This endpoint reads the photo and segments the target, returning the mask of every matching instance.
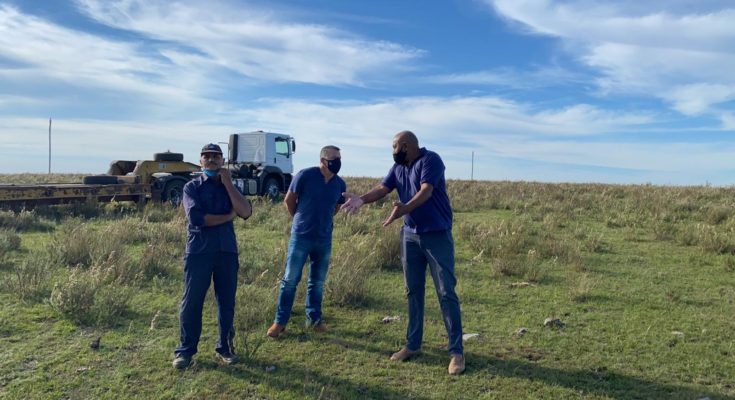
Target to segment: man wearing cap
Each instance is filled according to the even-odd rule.
[[[425,279],[427,266],[433,279],[448,337],[448,349],[450,356],[448,372],[454,376],[465,371],[465,362],[462,339],[462,329],[459,299],[455,291],[456,279],[454,271],[454,244],[452,236],[452,209],[446,190],[443,162],[438,154],[420,146],[416,135],[409,131],[402,131],[395,135],[393,141],[393,156],[394,164],[381,183],[369,192],[359,197],[350,193],[343,194],[348,199],[342,208],[349,213],[356,213],[364,203],[370,203],[381,199],[395,189],[400,201],[394,202],[390,215],[383,222],[383,226],[387,226],[402,216],[404,222],[401,232],[401,254],[408,305],[408,324],[405,346],[390,357],[394,361],[404,361],[418,354],[421,348],[423,332]]]
[[[237,246],[233,222],[234,217],[246,219],[252,214],[252,207],[249,201],[234,187],[229,170],[223,167],[224,163],[222,151],[218,145],[210,143],[204,146],[201,151],[200,162],[203,174],[188,182],[184,188],[183,203],[188,223],[188,237],[184,261],[184,291],[180,313],[180,345],[175,350],[174,368],[181,369],[188,367],[197,351],[202,327],[202,313],[204,300],[211,282],[213,281],[218,310],[219,336],[215,350],[217,358],[226,364],[236,363],[237,359],[233,352],[232,341],[234,334],[233,321],[238,268],[239,269]]]
[[[305,305],[306,325],[316,332],[325,332],[327,328],[322,316],[323,287],[326,279],[331,251],[333,220],[340,204],[344,202],[342,194],[346,189],[346,183],[337,175],[341,167],[340,149],[335,146],[326,146],[321,149],[319,166],[307,168],[298,172],[292,181],[284,200],[285,205],[293,220],[284,275],[280,283],[275,320],[267,332],[267,337],[276,338],[284,331],[290,316],[297,286],[301,278],[303,268],[308,257],[310,262]]]

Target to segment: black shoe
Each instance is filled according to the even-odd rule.
[[[177,369],[184,369],[188,367],[192,364],[192,357],[191,355],[183,354],[177,354],[172,363],[173,367]]]
[[[227,365],[231,365],[236,363],[240,360],[239,359],[236,355],[230,352],[223,353],[215,352],[218,359],[223,363]]]

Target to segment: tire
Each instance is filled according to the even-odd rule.
[[[175,179],[170,181],[166,183],[161,194],[161,201],[170,203],[174,207],[178,207],[181,203],[183,199],[183,190],[185,183],[179,179]]]
[[[83,184],[96,184],[100,185],[117,184],[118,182],[117,177],[108,175],[94,175],[88,176],[83,177]]]
[[[280,194],[281,190],[280,185],[277,179],[273,177],[268,177],[264,182],[262,193],[262,195],[267,197],[273,200],[277,199]]]
[[[158,161],[177,162],[183,161],[184,157],[182,153],[164,152],[162,153],[154,153],[153,157],[154,161]]]

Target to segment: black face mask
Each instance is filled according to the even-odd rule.
[[[397,153],[393,153],[393,158],[395,163],[400,165],[404,165],[406,162],[407,154],[407,150],[403,149],[405,150],[402,150]]]
[[[341,160],[340,158],[336,158],[332,160],[326,160],[327,162],[327,166],[329,171],[336,175],[337,175],[340,170],[341,166]]]

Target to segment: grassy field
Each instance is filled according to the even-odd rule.
[[[102,398],[427,399],[463,398],[632,399],[735,399],[735,188],[632,186],[450,181],[449,190],[455,211],[456,270],[465,332],[480,335],[466,341],[467,372],[457,377],[447,375],[446,335],[430,278],[428,282],[424,353],[409,363],[393,363],[387,357],[404,343],[406,311],[398,244],[398,225],[379,227],[389,210],[386,201],[370,206],[354,217],[338,216],[335,222],[334,249],[323,307],[330,332],[318,335],[303,328],[303,282],[285,338],[267,341],[264,334],[273,317],[278,280],[282,273],[290,222],[282,206],[257,199],[252,219],[236,222],[241,265],[236,314],[237,348],[243,362],[229,367],[216,363],[213,351],[216,335],[216,309],[211,294],[206,302],[204,331],[194,367],[176,372],[170,365],[178,339],[178,305],[182,291],[182,253],[186,237],[183,212],[152,204],[141,209],[118,203],[50,207],[18,212],[0,210],[0,398]],[[2,182],[74,181],[78,176],[22,176],[0,176]],[[376,178],[347,178],[350,191],[362,192],[378,182]],[[548,317],[560,319],[559,325],[543,326]],[[400,321],[381,323],[383,317],[400,315]]]

